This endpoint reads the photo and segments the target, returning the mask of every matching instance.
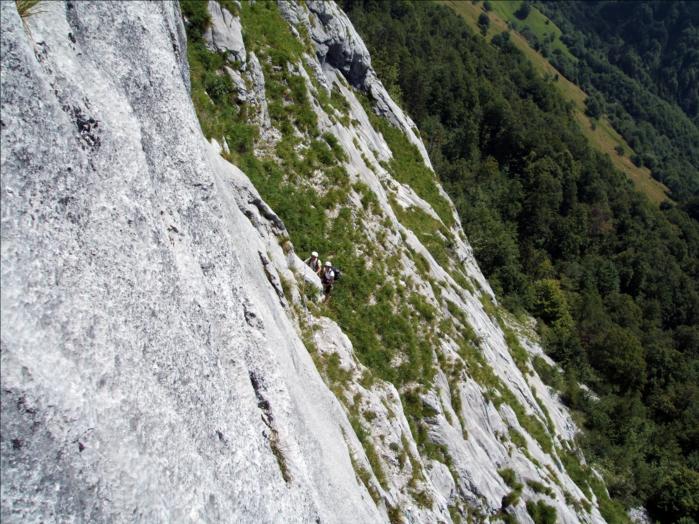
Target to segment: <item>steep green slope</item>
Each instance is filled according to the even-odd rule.
[[[504,35],[488,44],[448,9],[433,4],[396,1],[380,3],[347,0],[344,6],[372,52],[381,58],[373,65],[417,122],[439,176],[455,202],[479,263],[500,295],[514,309],[524,308],[539,318],[539,329],[550,353],[566,368],[566,376],[549,375],[586,426],[586,446],[607,478],[613,497],[629,506],[646,504],[656,519],[672,522],[682,517],[699,518],[699,435],[696,425],[699,406],[699,227],[682,210],[667,205],[661,212],[636,193],[607,159],[591,149],[575,122],[569,105],[558,94],[551,79],[542,79]],[[626,517],[610,503],[602,511],[610,522]],[[578,379],[592,386],[599,399],[577,388]]]
[[[363,80],[347,72],[370,61],[368,52],[344,14],[332,3],[258,2],[220,2],[231,13],[224,16],[214,3],[182,2],[187,28],[192,97],[205,136],[218,144],[219,153],[242,169],[278,218],[277,231],[260,258],[271,281],[278,270],[277,292],[325,383],[337,398],[350,426],[343,429],[359,488],[389,521],[481,522],[489,518],[579,521],[600,520],[600,508],[613,507],[603,484],[586,465],[575,439],[578,429],[554,392],[547,390],[533,365],[544,359],[536,335],[494,302],[492,291],[475,262],[453,206],[442,190],[412,123],[390,99],[370,68]],[[319,300],[317,279],[296,256],[315,249],[342,269],[343,275],[329,300]],[[282,472],[294,474],[281,445],[275,451]],[[245,50],[220,49],[216,42],[243,40]],[[499,475],[500,468],[514,473]]]
[[[629,2],[612,1],[576,2],[543,1],[537,4],[563,29],[562,40],[578,60],[572,61],[562,54],[551,54],[551,61],[567,76],[593,96],[587,111],[594,115],[605,114],[638,154],[634,159],[637,164],[647,166],[655,177],[670,187],[676,200],[686,200],[699,194],[699,52],[699,3],[691,1],[661,2],[657,1]]]
[[[546,23],[548,19],[535,7],[531,7],[529,14],[524,20],[520,20],[515,14],[521,6],[521,0],[515,0],[504,2],[477,3],[453,0],[440,0],[440,3],[448,6],[463,17],[470,26],[478,30],[478,18],[486,12],[490,22],[484,37],[490,41],[505,31],[509,36],[509,41],[521,51],[540,75],[554,79],[554,86],[565,100],[572,104],[573,115],[580,125],[581,130],[596,150],[608,155],[615,168],[626,174],[633,182],[635,187],[652,201],[659,204],[668,200],[669,189],[651,176],[650,170],[646,167],[634,164],[631,159],[637,157],[636,153],[611,125],[606,116],[602,115],[594,118],[586,114],[586,103],[588,96],[579,86],[568,79],[557,69],[551,63],[561,47],[566,50],[565,55],[575,60],[560,39],[562,33],[552,22]],[[486,10],[489,5],[491,10]]]
[[[600,51],[609,62],[653,92],[669,102],[674,102],[697,124],[699,113],[699,87],[696,82],[699,70],[699,9],[696,2],[681,0],[671,2],[649,1],[635,2],[633,8],[625,2],[613,1],[596,1],[585,3],[565,1],[550,2],[543,0],[541,7],[568,27],[588,35],[589,47]],[[579,45],[574,33],[565,39]]]

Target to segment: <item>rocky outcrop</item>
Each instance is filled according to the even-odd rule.
[[[191,103],[184,28],[177,4],[128,2],[48,2],[23,24],[12,2],[0,2],[2,30],[2,318],[1,521],[52,520],[101,521],[380,522],[448,522],[456,518],[511,518],[532,523],[524,502],[541,500],[556,509],[559,522],[602,522],[596,500],[572,481],[559,456],[576,452],[572,444],[576,429],[568,412],[528,364],[533,355],[546,359],[531,330],[496,310],[494,294],[479,269],[450,202],[436,185],[452,220],[445,220],[417,190],[389,170],[394,153],[358,97],[358,91],[369,94],[374,111],[403,131],[430,167],[429,158],[412,121],[391,99],[372,69],[368,51],[347,18],[334,3],[309,1],[304,4],[279,1],[279,9],[309,53],[285,72],[305,81],[320,134],[338,145],[349,188],[347,202],[368,240],[394,259],[393,282],[417,296],[444,331],[428,340],[436,376],[423,384],[396,385],[376,378],[356,353],[349,336],[315,304],[321,284],[295,253],[286,226],[242,171],[223,158],[231,156],[225,136],[205,140]],[[282,136],[270,117],[265,78],[272,65],[243,45],[244,26],[239,17],[210,0],[211,26],[204,37],[213,50],[226,54],[229,62],[217,73],[231,77],[238,101],[249,108],[249,123],[260,128],[255,150],[269,162],[278,162],[273,147]],[[417,211],[441,227],[426,238],[449,244],[447,260],[437,254],[403,216]],[[521,484],[521,500],[503,508],[503,498],[513,491],[497,470],[511,469]],[[323,89],[345,101],[345,114],[321,102]],[[406,394],[426,413],[421,421],[409,420]],[[299,154],[311,139],[295,128]],[[517,362],[508,341],[514,336],[523,347]],[[471,330],[471,360],[459,338]],[[367,194],[375,204],[374,213],[363,213]],[[544,433],[549,442],[530,432],[532,423]]]
[[[232,15],[229,11],[214,0],[209,0],[207,7],[211,20],[210,24],[204,35],[208,47],[212,50],[225,54],[229,54],[233,60],[238,60],[244,63],[246,59],[245,48],[242,35],[242,29],[240,19]]]
[[[304,25],[315,45],[316,55],[321,66],[339,71],[351,85],[369,94],[375,102],[375,110],[397,127],[402,129],[411,142],[418,148],[426,164],[431,167],[431,162],[414,123],[391,98],[371,67],[370,55],[364,43],[349,20],[334,2],[319,0],[308,0],[306,9],[291,0],[280,0],[278,4],[282,15],[293,25]]]

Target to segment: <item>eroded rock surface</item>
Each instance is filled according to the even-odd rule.
[[[306,83],[321,134],[333,136],[346,157],[342,166],[350,180],[372,194],[378,209],[361,223],[366,237],[398,260],[395,279],[412,288],[452,330],[431,346],[436,374],[414,397],[425,409],[420,443],[402,400],[411,389],[373,378],[338,324],[304,306],[320,289],[319,279],[297,256],[284,224],[242,171],[221,157],[231,155],[225,136],[205,140],[191,103],[184,28],[177,4],[129,2],[49,2],[23,25],[12,2],[0,2],[2,21],[2,440],[2,522],[52,520],[100,521],[373,522],[449,522],[454,518],[497,519],[503,510],[521,522],[532,522],[524,501],[541,500],[556,508],[559,522],[602,522],[596,500],[582,491],[562,465],[559,454],[570,450],[577,430],[564,406],[532,369],[515,360],[502,329],[512,329],[527,355],[546,358],[527,327],[493,313],[495,296],[480,271],[448,198],[449,224],[409,184],[398,181],[386,167],[394,154],[357,95],[367,93],[376,112],[404,132],[429,168],[429,159],[412,120],[393,102],[372,69],[369,53],[344,13],[332,2],[281,2],[278,7],[298,39],[311,36],[302,62],[288,67]],[[225,70],[260,133],[257,151],[265,155],[282,136],[271,121],[265,84],[265,57],[245,50],[241,20],[212,0],[207,5],[213,22],[205,37],[212,49],[228,54]],[[413,210],[444,226],[450,242],[449,261],[440,260],[398,216]],[[511,468],[523,484],[522,500],[504,509],[501,500],[512,491],[497,470]],[[482,369],[467,361],[456,334],[472,330]],[[319,102],[321,89],[338,93],[348,107],[345,116]],[[539,424],[553,445],[549,451],[521,425],[523,414]],[[340,386],[326,377],[329,360],[343,378]],[[359,216],[363,196],[353,191],[348,198]],[[508,398],[494,403],[496,380]]]
[[[223,160],[202,136],[189,96],[184,29],[176,2],[47,2],[24,28],[12,2],[2,2],[2,521],[226,521],[253,522],[379,521],[380,513],[365,491],[358,489],[348,450],[359,447],[341,407],[321,380],[268,276],[289,265],[276,239],[280,225],[241,172]],[[260,257],[271,261],[266,272]]]

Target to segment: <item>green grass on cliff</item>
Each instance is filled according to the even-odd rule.
[[[15,0],[18,13],[22,19],[26,19],[27,17],[31,16],[37,12],[37,6],[40,4],[41,0]]]
[[[460,346],[465,365],[445,364],[454,392],[466,373],[493,391],[492,399],[497,406],[505,402],[513,408],[521,425],[549,452],[553,444],[540,421],[528,413],[488,365],[477,346],[478,340],[464,315],[454,306],[442,305],[457,317],[456,323],[446,319],[424,298],[413,279],[400,277],[400,257],[412,257],[421,276],[428,281],[440,301],[439,284],[430,280],[423,256],[398,248],[385,249],[380,236],[374,241],[367,236],[367,222],[380,222],[389,234],[391,225],[366,186],[351,182],[343,166],[344,152],[332,135],[321,135],[310,102],[310,94],[298,64],[304,48],[293,36],[272,3],[243,4],[241,10],[246,46],[258,55],[266,80],[266,94],[274,126],[282,132],[282,139],[273,147],[261,142],[260,130],[250,123],[253,109],[240,101],[228,74],[222,74],[227,59],[206,49],[202,37],[208,20],[199,3],[185,2],[181,5],[188,20],[188,45],[193,101],[205,136],[221,141],[224,137],[232,150],[227,158],[245,172],[268,204],[283,220],[295,249],[303,257],[313,249],[342,269],[342,280],[336,285],[329,303],[318,305],[305,296],[308,310],[334,319],[351,340],[358,359],[370,370],[369,378],[378,377],[399,387],[406,417],[422,454],[450,464],[447,450],[430,442],[426,420],[436,414],[420,397],[431,384],[436,371],[434,350],[447,335]],[[440,221],[417,209],[404,210],[394,205],[401,223],[413,231],[444,268],[457,268],[450,228],[455,223],[449,202],[438,192],[436,176],[426,168],[415,146],[399,131],[368,109],[373,123],[385,137],[395,157],[387,167],[396,179],[411,186],[438,214]],[[332,361],[323,361],[306,336],[307,345],[321,374],[341,400],[347,379]],[[376,478],[382,483],[384,473],[367,436],[362,433],[361,411],[352,412],[353,426],[363,444]],[[321,105],[338,118],[347,118],[347,105],[335,90],[328,95],[318,91]],[[417,503],[431,505],[425,494],[414,489]],[[357,470],[364,484],[371,486],[365,470]],[[470,287],[464,275],[454,270],[452,275]],[[351,203],[353,195],[363,203],[360,208]],[[460,408],[457,394],[453,407]]]
[[[307,88],[300,74],[293,71],[303,49],[271,3],[243,4],[241,14],[247,47],[258,54],[266,79],[266,92],[273,123],[284,134],[273,153],[256,153],[253,146],[259,138],[259,130],[250,123],[250,109],[238,100],[233,86],[227,75],[220,73],[226,60],[205,48],[202,37],[207,21],[198,3],[183,3],[183,10],[188,19],[189,57],[194,104],[205,136],[219,140],[225,137],[231,148],[229,159],[243,169],[266,201],[284,221],[296,250],[301,256],[314,249],[343,270],[343,278],[334,290],[332,300],[322,307],[322,313],[334,319],[350,337],[358,357],[376,376],[399,386],[408,383],[429,384],[434,374],[432,346],[435,341],[437,327],[435,318],[430,319],[416,292],[399,281],[396,272],[398,261],[366,237],[366,220],[384,220],[360,186],[352,186],[342,165],[343,153],[332,137],[319,135]],[[348,198],[355,189],[366,203],[367,210],[356,210]],[[328,101],[341,111],[343,106],[332,93]],[[413,409],[414,419],[421,418],[421,406]],[[334,219],[327,217],[332,210]]]

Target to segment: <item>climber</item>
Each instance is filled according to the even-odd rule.
[[[331,261],[327,261],[320,274],[321,281],[323,285],[324,295],[324,300],[328,300],[335,280],[335,273],[333,269]]]
[[[308,259],[304,260],[304,263],[310,267],[317,275],[320,275],[322,268],[321,262],[318,257],[318,253],[315,251],[313,251]]]

